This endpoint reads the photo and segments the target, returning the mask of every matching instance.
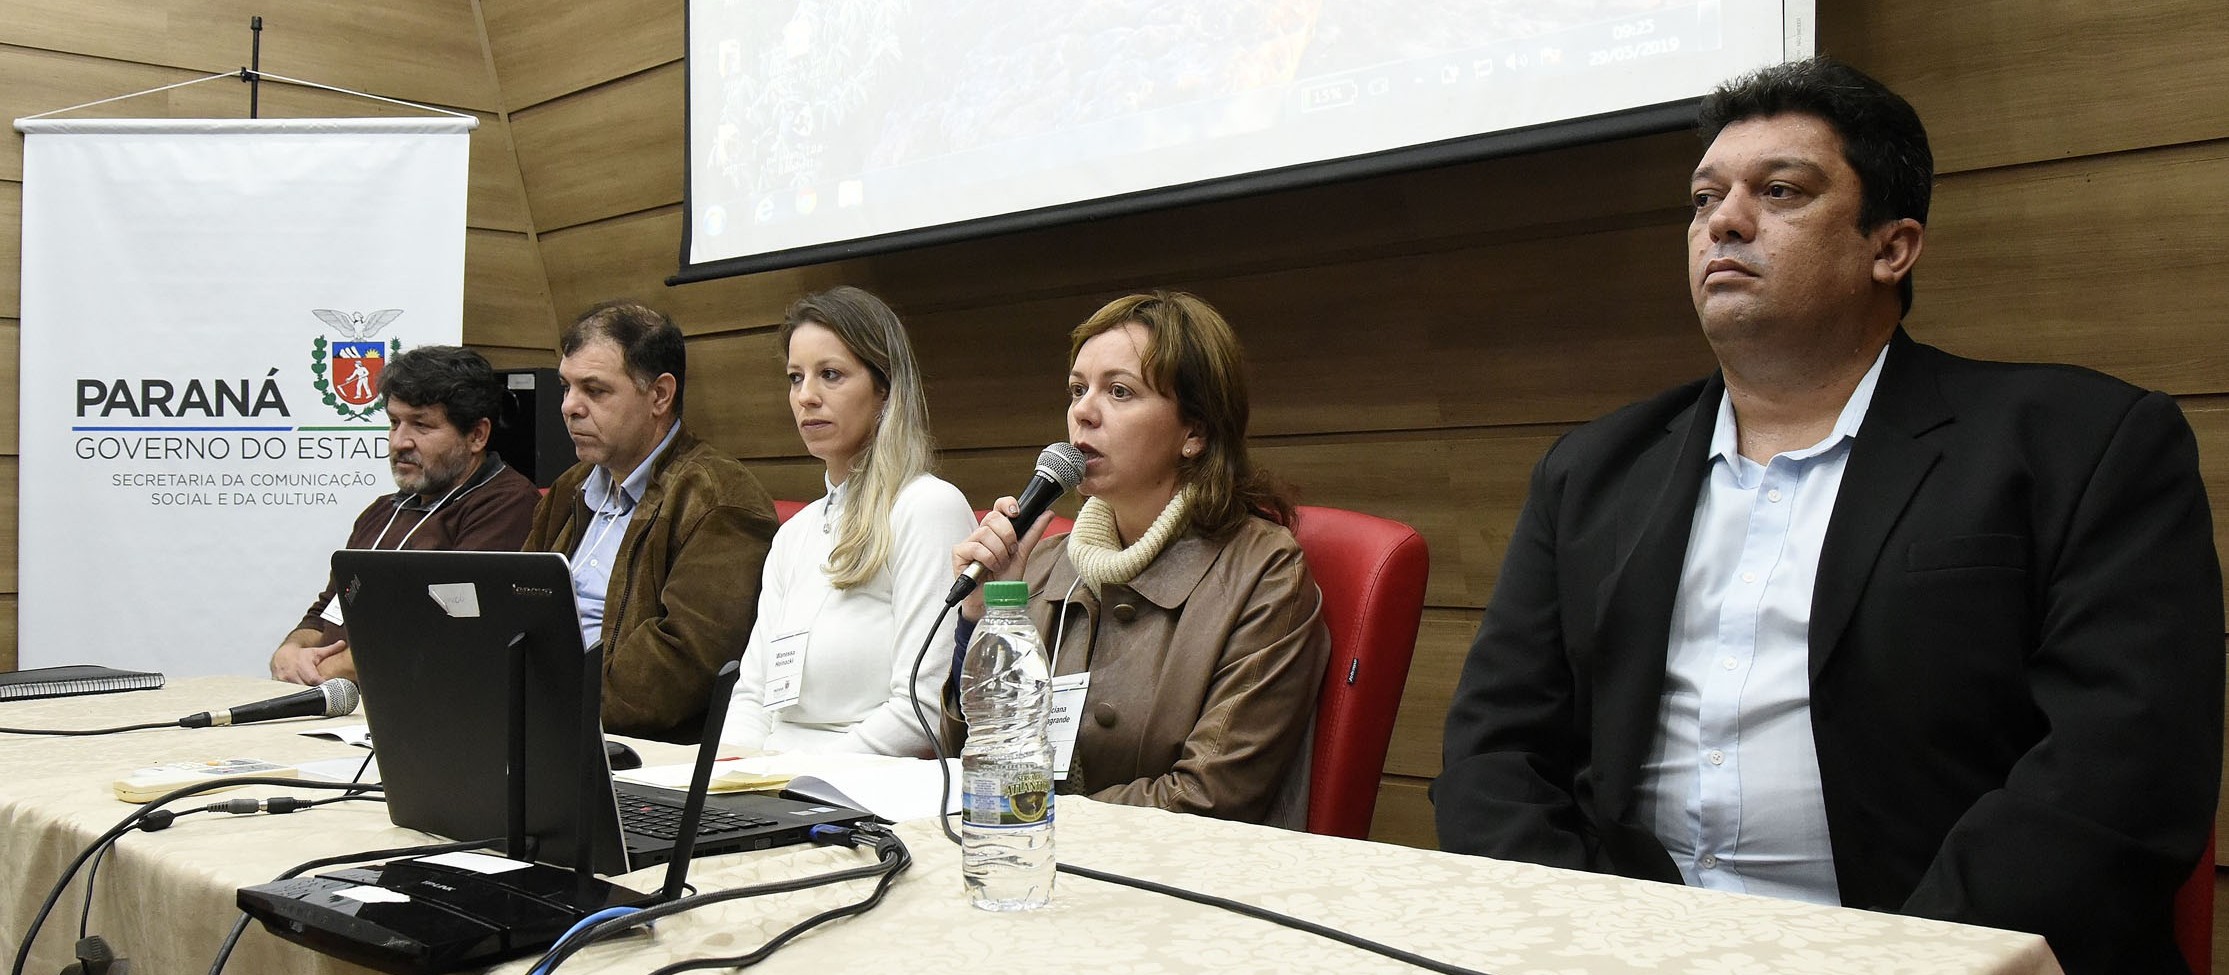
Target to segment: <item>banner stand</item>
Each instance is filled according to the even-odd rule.
[[[17,119],[25,138],[22,223],[18,655],[20,667],[89,661],[176,674],[263,673],[268,656],[329,578],[329,558],[367,504],[394,491],[378,377],[390,356],[412,346],[461,343],[471,115],[418,105],[439,117],[336,119]],[[361,93],[259,73],[255,77],[354,94]]]

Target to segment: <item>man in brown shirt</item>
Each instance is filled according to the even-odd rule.
[[[488,362],[476,352],[456,346],[427,346],[399,353],[385,367],[379,381],[390,421],[389,460],[398,491],[373,502],[358,517],[345,547],[370,549],[517,551],[527,536],[539,494],[531,482],[486,448],[503,393]],[[334,598],[338,585],[330,582],[271,657],[272,678],[311,685],[332,677],[356,677],[343,619]]]

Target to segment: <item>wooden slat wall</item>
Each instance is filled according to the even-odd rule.
[[[387,3],[274,5],[238,0],[12,0],[0,25],[0,119],[10,119],[240,67],[249,59],[249,16],[264,14],[263,67],[271,73],[471,112],[482,122],[471,138],[464,336],[504,366],[551,365],[554,318],[522,181],[475,0],[396,0]],[[0,137],[0,670],[15,667],[19,307],[22,137],[10,127]],[[245,117],[248,92],[237,80],[220,80],[102,106],[77,117]],[[261,89],[260,114],[269,118],[419,114],[415,110],[308,88],[268,83]]]
[[[1006,490],[1039,444],[1060,437],[1064,331],[1103,301],[1137,287],[1196,289],[1226,312],[1249,345],[1261,459],[1299,485],[1306,500],[1381,513],[1417,525],[1433,548],[1429,604],[1383,785],[1375,835],[1398,842],[1433,842],[1424,785],[1439,768],[1440,721],[1536,458],[1571,425],[1711,368],[1681,286],[1684,179],[1700,148],[1690,135],[1671,134],[666,289],[681,226],[681,0],[482,0],[557,315],[622,294],[669,309],[692,335],[691,422],[717,444],[751,460],[776,495],[811,497],[819,476],[789,427],[770,326],[799,293],[846,282],[876,290],[907,316],[924,363],[947,471],[979,504]],[[1911,328],[1919,336],[1968,355],[2081,362],[2181,396],[2199,435],[2216,504],[2229,495],[2229,355],[2223,340],[2229,301],[2229,60],[2214,56],[2225,36],[2209,0],[2110,5],[2018,0],[1823,0],[1821,46],[1870,70],[1910,97],[1929,123],[1942,175]]]

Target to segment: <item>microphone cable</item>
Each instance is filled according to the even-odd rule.
[[[736,968],[756,964],[802,933],[829,921],[865,913],[880,903],[897,876],[911,866],[913,858],[901,839],[886,827],[872,824],[852,828],[821,826],[811,828],[814,842],[874,848],[877,863],[820,874],[689,896],[590,924],[556,941],[528,971],[537,975],[547,975],[575,954],[597,942],[669,916],[726,901],[801,890],[859,879],[876,878],[875,889],[861,900],[824,911],[789,927],[752,952],[732,957],[683,960],[656,971],[657,975],[707,968]]]
[[[278,796],[269,800],[238,799],[183,813],[162,809],[164,805],[202,793],[248,785],[261,785],[343,791],[353,798],[380,790],[380,786],[357,783],[328,783],[289,778],[256,776],[192,783],[163,795],[128,814],[76,856],[50,890],[27,929],[10,968],[11,975],[24,975],[34,939],[81,868],[109,845],[133,829],[149,829],[141,824],[152,821],[162,824],[150,829],[165,828],[181,815],[197,812],[221,811],[246,813],[261,812],[291,812],[309,805],[310,801]],[[266,805],[285,801],[285,808]]]
[[[0,733],[20,735],[43,736],[95,736],[151,729],[183,727],[179,721],[155,722],[96,729],[28,729],[5,727],[0,727]]]
[[[1370,940],[1351,933],[1239,901],[1146,880],[1061,862],[1056,856],[1054,869],[1061,873],[1164,895],[1268,922],[1321,937],[1443,975],[1489,975]],[[964,845],[941,806],[944,797],[950,796],[950,772],[942,737],[930,732],[917,695],[913,701],[916,720],[930,739],[943,775],[944,791],[940,801],[938,821],[946,837],[955,845]],[[918,686],[919,669],[943,617],[941,612],[913,666],[912,686]],[[682,970],[672,967],[661,972]]]
[[[385,801],[362,790],[355,790],[333,798],[308,801],[297,807],[256,810],[245,810],[235,807],[240,800],[231,800],[196,809],[183,810],[173,814],[166,810],[152,813],[135,828],[148,833],[168,828],[177,819],[203,812],[228,812],[237,814],[258,811],[280,814],[332,803],[355,800]],[[98,872],[105,858],[121,839],[120,835],[98,849],[86,870],[85,894],[77,937],[82,940],[87,937]],[[374,754],[367,749],[367,754],[349,782],[353,785],[360,783],[372,760]]]
[[[936,805],[938,822],[946,838],[955,845],[961,844],[961,837],[951,824],[951,815],[944,810],[952,791],[950,758],[939,730],[931,728],[918,694],[912,690],[918,688],[920,671],[946,616],[953,611],[958,603],[946,604],[934,620],[912,665],[908,683],[912,707],[917,724],[929,741],[940,771],[941,790]],[[947,683],[951,683],[954,678],[948,675]]]

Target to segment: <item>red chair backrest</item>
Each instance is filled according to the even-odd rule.
[[[2214,838],[2210,837],[2204,854],[2193,873],[2178,891],[2174,899],[2174,937],[2192,972],[2203,975],[2212,971],[2212,942],[2214,927],[2214,902],[2216,871],[2216,847]]]
[[[1313,747],[1307,829],[1318,834],[1365,838],[1369,831],[1389,742],[1418,633],[1429,568],[1427,547],[1422,537],[1406,524],[1343,509],[1303,506],[1296,510],[1295,536],[1324,598],[1323,611],[1333,648],[1319,695]]]
[[[779,523],[785,523],[811,502],[773,499],[773,505]]]

